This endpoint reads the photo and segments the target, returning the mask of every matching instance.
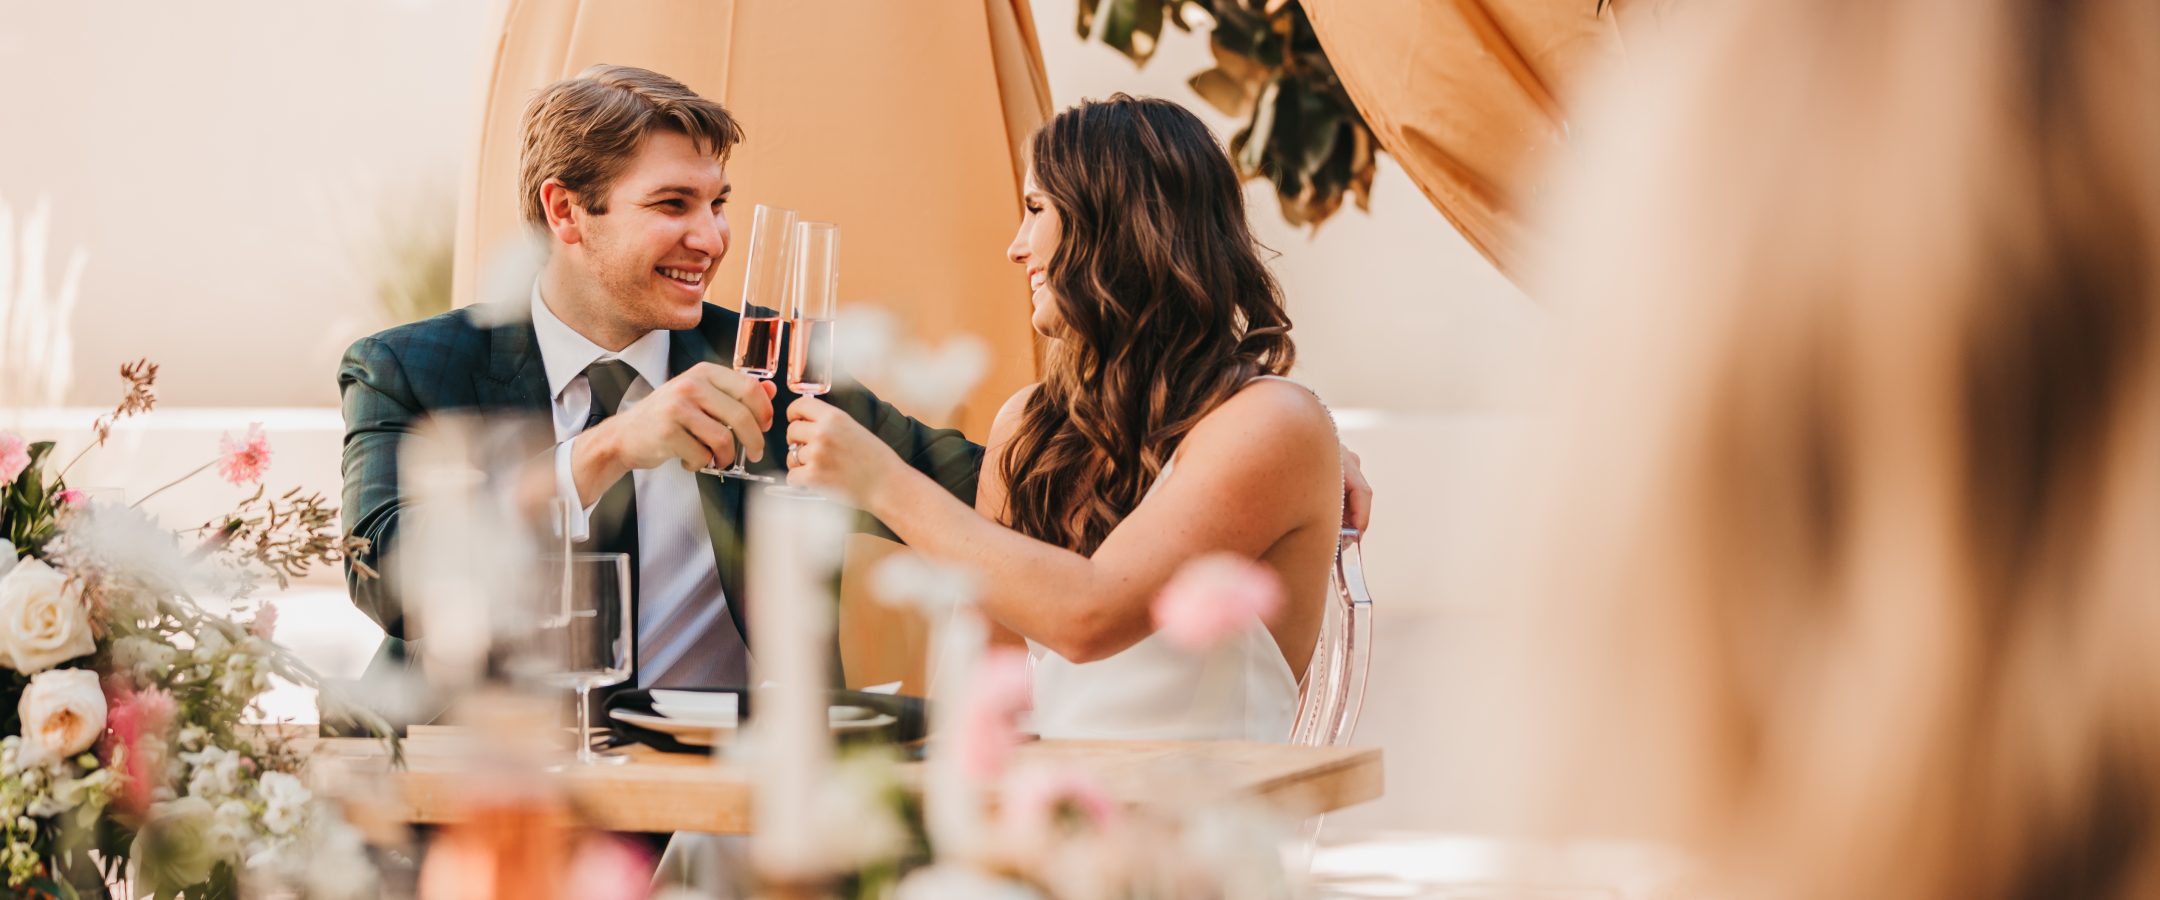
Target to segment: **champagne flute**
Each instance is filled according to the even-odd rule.
[[[758,203],[754,210],[732,367],[758,380],[769,380],[777,374],[791,244],[797,220],[797,211]],[[751,472],[744,467],[745,448],[739,446],[733,463],[724,470],[707,466],[699,472],[759,482],[779,481],[775,477]]]
[[[814,397],[830,392],[834,375],[838,264],[839,226],[825,222],[803,222],[796,224],[793,273],[789,294],[788,388],[799,396]],[[818,492],[784,486],[769,493],[790,497],[821,498]]]

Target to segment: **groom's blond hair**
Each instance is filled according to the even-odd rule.
[[[523,219],[534,228],[545,228],[546,218],[540,192],[547,180],[556,180],[575,193],[588,213],[604,214],[606,192],[638,150],[647,134],[660,130],[679,132],[693,139],[701,151],[724,160],[744,136],[741,127],[721,104],[702,97],[674,78],[640,68],[602,64],[543,88],[527,107],[523,116],[520,173]]]

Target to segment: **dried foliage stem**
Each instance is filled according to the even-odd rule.
[[[91,450],[105,443],[114,424],[120,419],[152,410],[156,402],[155,383],[159,367],[145,358],[121,365],[119,374],[128,385],[127,391],[114,410],[96,420],[93,426],[94,440],[80,451],[61,469],[55,478],[64,480],[66,473]]]

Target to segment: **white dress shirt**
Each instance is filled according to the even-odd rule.
[[[638,534],[638,686],[739,686],[747,682],[747,648],[728,613],[695,474],[673,459],[657,468],[633,470]],[[663,330],[652,331],[618,352],[608,352],[562,322],[545,304],[536,280],[531,298],[532,318],[548,383],[557,445],[555,463],[559,496],[571,499],[571,540],[589,537],[589,518],[601,496],[578,497],[571,464],[573,445],[590,412],[591,389],[584,369],[601,359],[619,359],[637,371],[617,412],[629,410],[668,379],[669,333]]]

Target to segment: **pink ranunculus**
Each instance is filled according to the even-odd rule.
[[[962,758],[962,767],[969,776],[984,784],[994,781],[1002,774],[1014,748],[1020,741],[1017,726],[1019,716],[1032,704],[1031,676],[1025,652],[1007,647],[992,649],[985,657],[966,696],[958,750]]]
[[[21,436],[11,433],[0,433],[0,486],[11,483],[28,467],[30,460],[27,441]]]
[[[630,900],[647,897],[655,863],[648,853],[622,839],[604,835],[592,835],[579,842],[569,861],[563,896],[589,898],[618,898]]]
[[[1119,810],[1118,805],[1099,784],[1082,772],[1039,766],[1016,770],[1001,792],[1000,818],[1004,832],[1016,838],[1052,841],[1077,831],[1103,832],[1115,823]]]
[[[81,507],[87,503],[88,497],[83,491],[75,489],[66,489],[55,495],[55,500],[61,507],[73,509]]]
[[[1157,632],[1179,648],[1196,653],[1209,651],[1250,622],[1267,620],[1280,606],[1284,596],[1279,578],[1266,566],[1230,553],[1215,553],[1192,560],[1179,570],[1152,603],[1152,619]]]
[[[266,641],[273,640],[278,614],[277,608],[271,604],[265,603],[257,611],[250,623],[248,629],[251,635]]]
[[[267,436],[263,433],[261,423],[251,423],[244,438],[237,439],[228,432],[221,439],[220,476],[234,485],[259,481],[269,465],[271,453]]]
[[[157,757],[177,714],[177,705],[171,694],[159,686],[136,691],[110,679],[105,683],[108,698],[107,743],[103,757],[109,766],[116,750],[122,751],[124,780],[120,802],[123,809],[137,816],[146,813],[154,799],[157,774],[164,770],[164,760]]]

